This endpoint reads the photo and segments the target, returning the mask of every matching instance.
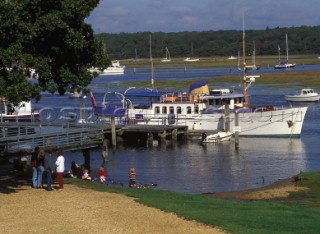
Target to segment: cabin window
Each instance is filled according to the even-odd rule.
[[[187,114],[191,114],[192,113],[191,106],[187,106]]]
[[[181,114],[182,112],[182,110],[180,106],[178,106],[177,109],[177,114]]]
[[[174,108],[175,107],[171,106],[169,108],[169,114],[174,114]]]
[[[195,106],[195,110],[194,111],[195,113],[199,113],[199,107],[197,106]]]
[[[162,108],[162,114],[167,114],[167,108],[168,107],[164,106]]]
[[[161,107],[157,106],[155,108],[155,113],[158,114],[160,113],[160,108]]]

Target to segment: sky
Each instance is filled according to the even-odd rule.
[[[97,34],[102,33],[116,33],[125,32],[129,33],[140,32],[172,32],[222,30],[241,30],[243,26],[242,20],[244,15],[244,24],[246,29],[262,29],[280,27],[296,27],[304,25],[309,26],[313,26],[320,25],[320,13],[319,15],[320,4],[320,0],[101,0],[99,4],[85,21],[93,26],[92,27]]]

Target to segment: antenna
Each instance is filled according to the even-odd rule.
[[[151,38],[151,33],[150,35],[150,54],[151,70],[151,80],[152,90],[154,90],[154,68],[152,54]]]

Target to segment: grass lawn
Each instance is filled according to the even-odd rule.
[[[320,71],[289,71],[291,72],[275,73],[269,73],[261,74],[259,79],[258,77],[255,84],[260,85],[274,85],[279,88],[284,87],[300,87],[320,88]],[[199,78],[185,80],[177,83],[177,80],[155,80],[155,87],[158,89],[165,89],[169,87],[175,89],[188,90],[189,86],[203,78],[199,77]],[[239,84],[242,79],[241,76],[224,76],[220,77],[214,77],[205,79],[212,87],[223,84]],[[141,82],[127,82],[112,84],[104,84],[105,86],[110,87],[116,88],[137,87],[150,87],[150,81],[145,81]]]
[[[298,186],[304,186],[309,188],[309,190],[291,193],[287,199],[281,200],[257,201],[234,201],[211,198],[204,195],[190,195],[167,191],[152,189],[133,189],[107,186],[80,180],[72,179],[68,180],[72,183],[85,188],[108,192],[118,193],[137,198],[137,202],[168,212],[172,212],[189,220],[195,220],[207,224],[219,227],[230,233],[315,233],[319,233],[320,227],[320,173],[302,173],[298,175],[303,179]]]

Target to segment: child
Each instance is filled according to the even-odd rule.
[[[103,167],[100,167],[99,173],[101,185],[102,183],[103,185],[106,181],[105,172]]]
[[[94,180],[91,178],[87,169],[84,169],[83,172],[82,179],[92,181]]]
[[[134,188],[136,188],[136,173],[134,168],[131,168],[129,172],[129,187]]]

